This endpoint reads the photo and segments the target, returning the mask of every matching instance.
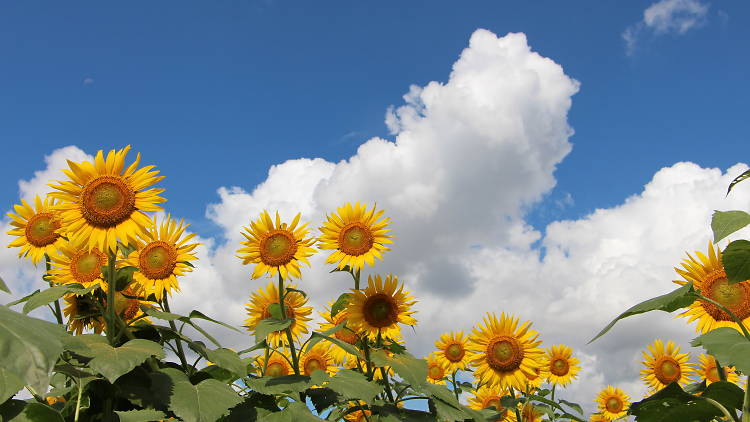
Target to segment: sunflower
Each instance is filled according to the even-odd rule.
[[[502,406],[500,399],[505,396],[508,395],[506,391],[497,386],[482,386],[479,390],[474,392],[474,396],[469,398],[468,407],[476,410],[480,410],[493,407],[502,415],[493,422],[500,422],[507,421],[511,412]]]
[[[432,352],[426,357],[427,367],[427,381],[433,384],[439,384],[444,385],[446,384],[445,377],[450,376],[447,365],[442,361],[438,359],[436,352]]]
[[[445,362],[448,367],[449,372],[466,369],[469,362],[475,355],[467,349],[468,338],[464,338],[464,333],[461,331],[455,332],[445,333],[441,335],[439,340],[434,343],[438,350],[437,355],[437,359]]]
[[[331,375],[335,374],[338,368],[335,364],[334,358],[332,354],[330,345],[319,343],[308,350],[300,354],[299,363],[300,369],[304,375],[311,376],[314,371],[318,370],[322,370]]]
[[[294,373],[288,357],[277,351],[272,351],[269,356],[266,364],[266,357],[262,355],[256,358],[256,363],[259,376],[277,377],[290,375]],[[263,372],[265,367],[265,373]]]
[[[348,314],[345,309],[339,311],[335,316],[331,317],[331,310],[332,302],[329,302],[326,307],[326,311],[320,314],[324,321],[320,325],[319,331],[323,332],[331,329],[343,322],[345,325],[333,334],[334,337],[351,345],[355,345],[359,339],[359,336],[353,331],[347,327],[348,323]],[[329,351],[337,364],[343,364],[347,358],[352,356],[340,347],[334,347]]]
[[[140,159],[140,153],[130,166],[125,168],[125,158],[131,147],[128,146],[118,151],[110,150],[106,158],[101,150],[97,152],[94,162],[85,161],[81,163],[67,162],[70,168],[62,170],[70,179],[49,185],[58,191],[49,194],[62,201],[57,207],[61,212],[63,223],[71,238],[80,240],[87,244],[89,249],[97,248],[101,251],[112,251],[116,249],[118,240],[126,244],[135,244],[137,235],[142,234],[153,222],[143,211],[158,211],[162,209],[158,204],[166,200],[159,196],[163,189],[146,189],[161,180],[164,176],[157,176],[158,171],[151,171],[155,166],[147,166],[137,169]]]
[[[606,420],[611,421],[623,416],[627,413],[628,406],[631,398],[620,389],[609,385],[599,393],[596,400],[600,413]]]
[[[533,369],[533,374],[526,374],[527,380],[526,388],[525,390],[527,394],[531,394],[535,389],[539,388],[544,381],[548,379],[550,374],[548,369],[549,367],[549,362],[546,356],[543,356],[539,358],[538,362],[540,366]]]
[[[50,274],[54,283],[59,284],[70,284],[77,283],[82,285],[87,288],[98,283],[101,288],[107,290],[107,283],[102,274],[101,268],[107,264],[107,256],[96,248],[89,250],[87,246],[79,241],[78,243],[71,241],[64,241],[59,248],[60,254],[50,256],[51,260],[51,267]],[[119,261],[115,263],[116,267],[121,266]]]
[[[415,325],[417,321],[411,316],[415,311],[409,310],[416,302],[413,297],[408,296],[410,292],[403,290],[403,284],[399,287],[397,277],[389,274],[383,281],[380,275],[368,276],[368,287],[363,290],[352,290],[353,293],[346,310],[352,327],[368,336],[375,337],[380,333],[382,337],[396,338],[400,337],[400,329],[398,324]]]
[[[252,263],[256,265],[252,274],[253,279],[258,278],[267,273],[271,278],[279,272],[282,278],[286,279],[290,276],[300,278],[300,261],[309,265],[307,258],[315,252],[311,247],[315,241],[310,238],[305,238],[308,232],[307,223],[299,226],[300,213],[295,216],[291,224],[281,223],[278,211],[275,217],[275,225],[268,212],[264,210],[257,221],[250,221],[250,227],[243,227],[248,233],[242,232],[246,240],[239,242],[245,246],[236,252],[246,255],[239,256],[245,265]]]
[[[589,422],[609,422],[610,420],[602,414],[600,413],[595,413],[590,416]]]
[[[708,257],[699,251],[695,252],[697,259],[688,254],[688,258],[682,261],[682,269],[674,268],[685,280],[675,280],[674,282],[681,285],[692,282],[694,286],[702,295],[719,303],[731,311],[745,324],[750,324],[750,279],[734,284],[729,284],[721,259],[721,251],[709,241],[708,248]],[[714,304],[701,300],[697,300],[687,307],[689,308],[677,316],[688,318],[688,322],[697,321],[696,332],[705,333],[719,327],[731,327],[740,330],[739,326],[729,315]]]
[[[37,194],[34,202],[35,208],[28,204],[25,200],[21,200],[21,205],[14,205],[14,210],[16,214],[8,213],[12,220],[10,224],[14,228],[6,233],[17,237],[7,247],[20,247],[19,257],[29,256],[35,265],[46,255],[50,257],[54,256],[66,240],[60,234],[61,225],[60,214],[55,208],[55,200],[48,196],[42,201]]]
[[[521,416],[521,422],[539,422],[545,414],[541,411],[535,406],[531,403],[519,403],[517,407]],[[515,412],[510,412],[507,418],[509,422],[518,422],[518,419]]]
[[[390,230],[385,228],[390,222],[390,218],[380,219],[384,210],[375,212],[375,205],[369,212],[365,204],[360,205],[358,201],[354,206],[348,203],[337,209],[338,214],[327,215],[327,220],[320,229],[322,235],[319,240],[319,249],[334,249],[335,251],[326,259],[326,263],[338,263],[338,268],[342,270],[346,265],[355,270],[361,270],[364,266],[365,262],[371,266],[375,266],[375,258],[382,260],[382,253],[390,249],[384,245],[392,242],[392,236],[385,234]]]
[[[65,302],[65,306],[62,310],[64,316],[68,317],[68,328],[74,335],[81,335],[85,329],[91,329],[98,334],[102,332],[105,326],[105,323],[94,301],[97,300],[90,294],[80,296],[73,294],[68,294],[63,297]]]
[[[469,338],[468,349],[478,353],[470,362],[476,369],[474,375],[484,384],[497,385],[503,388],[510,387],[523,390],[530,377],[535,375],[535,369],[541,367],[542,350],[537,347],[541,344],[537,332],[530,329],[531,322],[526,322],[518,328],[519,319],[502,313],[499,320],[494,314],[488,314],[484,319],[484,326],[480,323],[478,329],[474,329],[472,334]]]
[[[349,402],[349,410],[356,407],[360,407],[360,409],[350,412],[344,415],[344,420],[351,422],[365,422],[372,421],[372,412],[367,409],[367,405],[365,401],[360,401],[356,403]]]
[[[677,346],[671,341],[667,341],[666,350],[662,340],[658,339],[648,346],[650,353],[642,352],[645,361],[641,362],[647,367],[641,370],[642,379],[649,385],[652,392],[659,390],[676,381],[679,385],[684,385],[688,383],[694,371],[691,365],[688,361],[689,357],[688,353],[679,354],[679,346]]]
[[[580,368],[578,365],[579,362],[577,358],[572,357],[572,349],[565,345],[555,345],[547,349],[548,379],[550,383],[564,386],[570,383],[576,378]]]
[[[705,379],[707,385],[720,381],[715,358],[712,356],[701,353],[699,356],[699,365],[696,370],[699,382]],[[724,366],[723,369],[726,377],[726,381],[731,382],[736,384],[739,380],[739,377],[734,367]]]
[[[197,259],[193,252],[198,243],[187,243],[195,236],[194,232],[184,236],[187,226],[182,219],[178,222],[168,215],[159,225],[155,216],[150,228],[138,240],[136,245],[137,249],[126,258],[126,264],[139,269],[133,273],[134,287],[144,297],[154,294],[156,300],[161,300],[165,291],[170,295],[172,291],[179,291],[177,277],[193,270],[187,262]]]
[[[255,333],[255,327],[263,320],[271,317],[271,305],[279,303],[279,295],[278,290],[274,282],[269,282],[264,291],[262,287],[252,294],[250,302],[246,303],[246,309],[248,317],[245,321],[245,325],[248,331]],[[284,301],[286,317],[295,319],[290,326],[294,340],[299,340],[300,336],[308,333],[307,322],[312,319],[308,317],[312,312],[312,307],[303,306],[307,303],[307,298],[300,293],[292,291],[287,294]],[[268,339],[270,344],[275,347],[281,347],[284,343],[285,337],[284,331],[274,331],[269,334]],[[292,284],[287,286],[289,288],[296,288],[297,286]]]
[[[154,308],[153,303],[141,299],[135,289],[130,286],[123,291],[115,293],[115,307],[116,311],[121,317],[126,324],[130,324],[133,320],[137,322],[141,321],[149,323],[150,321],[141,308],[143,306],[150,308]]]

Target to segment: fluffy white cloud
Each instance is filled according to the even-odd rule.
[[[672,33],[680,35],[704,23],[710,6],[698,0],[660,0],[644,10],[642,21],[628,27],[622,35],[626,43],[626,48],[629,55],[633,54],[639,37],[645,30],[657,34],[663,34]]]

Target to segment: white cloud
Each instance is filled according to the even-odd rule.
[[[703,3],[699,0],[660,0],[644,10],[642,20],[626,28],[622,35],[625,42],[628,55],[633,55],[639,38],[644,32],[652,32],[657,35],[670,33],[680,35],[703,24],[708,13],[709,5]]]
[[[83,81],[83,85],[90,85],[94,83],[94,79],[89,77],[85,77]]]

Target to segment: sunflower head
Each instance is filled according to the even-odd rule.
[[[359,409],[351,411],[343,416],[345,420],[351,422],[367,422],[373,420],[372,412],[367,408],[367,404],[363,400],[356,403],[352,402],[349,403],[349,409],[357,408]]]
[[[269,282],[265,289],[260,288],[252,294],[250,301],[246,305],[246,309],[248,317],[245,321],[245,325],[249,332],[254,333],[257,326],[262,320],[272,317],[272,308],[279,305],[279,294],[275,283]],[[307,302],[307,298],[300,293],[292,291],[288,293],[284,299],[284,304],[286,317],[295,319],[290,326],[294,340],[297,340],[303,335],[308,333],[307,322],[311,320],[308,316],[313,312],[311,307],[305,306]],[[269,344],[275,347],[279,347],[283,345],[286,339],[283,331],[273,331],[268,336]],[[296,288],[297,286],[292,284],[287,286],[289,288]]]
[[[323,332],[331,329],[344,322],[344,326],[333,334],[334,337],[351,345],[355,345],[359,339],[357,333],[348,327],[348,314],[345,309],[338,312],[335,316],[331,316],[331,310],[332,302],[329,302],[326,306],[326,311],[320,314],[325,321],[321,323],[319,331]],[[350,355],[346,351],[339,347],[330,348],[330,354],[334,357],[334,361],[338,364],[343,364]]]
[[[330,345],[322,343],[318,343],[308,350],[300,354],[299,363],[301,372],[305,375],[310,376],[317,370],[321,370],[331,375],[335,374],[337,367],[332,354]]]
[[[384,281],[379,275],[368,277],[368,287],[363,290],[352,290],[352,297],[347,306],[346,312],[353,329],[363,333],[368,336],[375,337],[379,333],[384,337],[393,338],[400,337],[400,329],[398,324],[415,325],[417,321],[411,316],[415,311],[409,310],[416,302],[413,297],[409,296],[410,292],[403,290],[403,284],[399,286],[397,277],[389,274]]]
[[[61,235],[62,225],[60,213],[56,210],[54,200],[49,195],[43,200],[37,195],[34,201],[34,208],[23,199],[20,205],[14,205],[15,213],[7,213],[12,219],[10,223],[13,228],[6,234],[17,237],[7,247],[19,247],[19,257],[28,256],[35,265],[46,255],[50,257],[55,256],[65,240]]]
[[[64,296],[65,307],[62,310],[63,315],[68,318],[68,328],[74,335],[81,335],[85,329],[89,329],[98,334],[102,332],[105,325],[104,320],[99,311],[94,301],[97,300],[90,294],[80,296],[73,294],[68,294]]]
[[[493,408],[502,415],[494,421],[496,422],[507,421],[510,413],[514,413],[503,407],[501,403],[501,398],[509,394],[507,391],[497,386],[482,386],[479,390],[475,391],[473,396],[469,398],[468,407],[476,410],[480,410],[489,408]]]
[[[578,372],[580,368],[578,364],[579,362],[577,358],[572,357],[572,349],[565,345],[554,345],[547,349],[547,365],[548,379],[550,383],[564,386],[568,384],[577,377]]]
[[[164,189],[148,188],[164,177],[158,176],[158,171],[152,171],[153,166],[147,166],[139,169],[140,153],[132,164],[125,169],[125,158],[131,146],[128,146],[118,151],[112,150],[104,157],[103,151],[98,151],[93,163],[88,161],[77,163],[68,161],[69,169],[62,170],[69,179],[49,185],[56,190],[49,195],[61,200],[58,207],[68,234],[72,239],[80,240],[91,249],[96,248],[104,252],[116,250],[118,240],[125,244],[135,244],[137,235],[142,235],[152,222],[143,211],[157,211],[163,209],[156,204],[166,201],[159,195]]]
[[[519,403],[517,407],[521,416],[521,422],[540,422],[545,414],[534,405],[531,403]],[[509,422],[518,422],[515,412],[509,412],[508,418],[507,418]]]
[[[101,268],[107,265],[107,256],[96,248],[92,249],[88,249],[87,245],[70,241],[64,241],[59,248],[60,254],[50,256],[51,260],[51,268],[50,273],[53,283],[58,284],[80,284],[87,288],[95,284],[106,290],[107,286],[107,282],[103,276]],[[120,260],[116,260],[115,264],[115,268],[119,268],[122,264]]]
[[[470,361],[475,355],[467,349],[468,337],[464,337],[464,333],[460,331],[456,332],[445,333],[440,336],[439,340],[434,343],[437,349],[437,359],[442,360],[448,367],[450,373],[456,370],[465,370]]]
[[[274,351],[269,354],[267,362],[265,356],[262,355],[256,358],[256,365],[259,376],[265,376],[274,378],[293,374],[294,372],[290,363],[290,358],[278,351]]]
[[[688,361],[689,357],[688,353],[679,353],[679,346],[677,346],[671,341],[667,341],[666,348],[662,341],[658,339],[648,346],[650,353],[642,352],[644,359],[643,363],[646,367],[641,370],[642,379],[647,383],[653,392],[660,390],[673,382],[678,382],[679,386],[687,384],[694,372],[692,366]]]
[[[438,357],[436,352],[433,352],[428,355],[426,359],[427,365],[427,381],[433,384],[438,384],[445,385],[446,383],[445,378],[451,375],[446,364],[441,360]]]
[[[354,206],[348,203],[338,208],[337,213],[329,215],[320,230],[322,234],[319,240],[319,248],[336,250],[327,258],[326,263],[337,263],[339,270],[347,265],[354,270],[361,270],[365,263],[374,266],[376,257],[382,261],[382,252],[390,249],[384,245],[392,243],[391,236],[385,234],[390,230],[386,228],[390,222],[390,218],[380,219],[384,210],[376,212],[375,205],[369,212],[365,204],[361,205],[357,202]]]
[[[630,397],[622,390],[609,385],[598,394],[596,401],[601,417],[602,415],[606,420],[611,421],[625,415],[627,411],[630,401]]]
[[[712,356],[701,353],[699,356],[699,363],[696,369],[696,374],[698,378],[698,382],[705,380],[707,385],[720,381],[720,378],[715,358]],[[734,367],[724,366],[723,369],[728,382],[736,383],[739,381],[739,377]]]

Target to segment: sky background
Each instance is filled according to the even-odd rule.
[[[607,383],[617,383],[636,398],[643,392],[637,379],[639,352],[658,335],[687,343],[694,330],[667,315],[636,321],[589,346],[583,344],[618,312],[638,301],[672,289],[673,269],[687,250],[706,250],[712,209],[748,209],[750,188],[724,198],[727,183],[744,170],[750,154],[749,125],[750,3],[743,1],[664,0],[575,2],[480,1],[459,7],[453,2],[285,2],[259,1],[131,3],[127,4],[26,2],[0,6],[0,142],[6,159],[0,169],[0,199],[7,210],[22,197],[44,192],[48,179],[60,177],[65,158],[84,160],[88,154],[129,145],[162,172],[168,211],[189,221],[204,243],[199,268],[185,280],[176,307],[209,310],[240,326],[243,300],[262,282],[249,280],[250,269],[235,262],[240,227],[267,207],[289,217],[298,211],[314,225],[345,201],[377,202],[393,218],[397,244],[376,271],[397,273],[420,300],[420,336],[407,339],[417,354],[430,352],[432,338],[449,329],[469,329],[483,312],[513,312],[534,321],[546,344],[570,343],[587,366],[579,385],[568,389],[572,398],[586,404]],[[2,250],[0,272],[18,294],[38,288],[37,270],[17,261],[13,250]],[[301,283],[321,304],[349,286],[341,278],[332,283],[320,256]],[[246,340],[226,334],[227,341],[239,345]]]

